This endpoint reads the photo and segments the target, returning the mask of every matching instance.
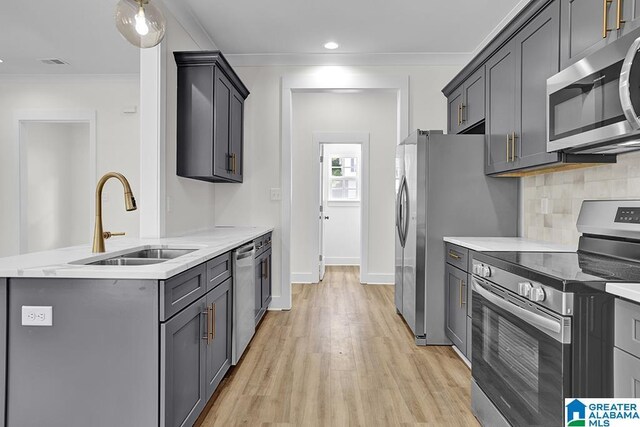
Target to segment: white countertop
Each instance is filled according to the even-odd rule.
[[[636,283],[607,283],[605,288],[606,292],[615,295],[640,303],[640,284]]]
[[[563,245],[517,237],[443,237],[444,241],[464,247],[479,252],[505,252],[509,251],[526,252],[575,252],[577,248],[574,246]]]
[[[217,227],[212,230],[179,237],[154,239],[112,238],[106,241],[107,252],[100,254],[92,254],[90,244],[4,258],[0,258],[0,277],[13,278],[19,277],[30,278],[44,277],[57,278],[133,279],[147,279],[160,280],[169,278],[238,247],[273,230],[273,228],[261,227]],[[79,261],[93,262],[156,245],[197,250],[183,256],[160,263],[140,266],[111,266],[70,264]]]

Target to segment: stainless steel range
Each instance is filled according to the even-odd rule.
[[[472,406],[477,418],[486,426],[513,425],[563,425],[563,398],[568,397],[613,397],[613,353],[614,297],[605,292],[606,283],[640,283],[640,200],[619,201],[584,201],[576,226],[582,234],[577,253],[538,253],[516,252],[475,253],[473,257],[472,296]]]

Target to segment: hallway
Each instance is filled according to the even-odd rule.
[[[303,426],[355,425],[364,426],[411,425],[415,424],[472,426],[478,425],[470,410],[470,371],[449,347],[415,347],[408,329],[395,311],[392,286],[364,286],[359,283],[358,267],[328,267],[324,281],[317,285],[293,285],[293,309],[288,312],[268,312],[241,362],[223,382],[207,415],[201,418],[202,426],[261,425],[273,424]]]

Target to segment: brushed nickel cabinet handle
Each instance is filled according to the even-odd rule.
[[[623,0],[617,0],[616,24],[616,29],[619,30],[622,28],[622,24],[626,23],[626,21],[622,19],[622,4]]]
[[[459,307],[462,308],[465,303],[463,300],[463,293],[464,281],[459,279]]]
[[[205,316],[206,331],[204,336],[202,336],[202,340],[206,340],[207,342],[207,346],[210,342],[210,324],[209,311],[209,307],[207,307],[207,309],[201,312],[202,313],[200,314]]]
[[[517,137],[516,133],[514,132],[513,132],[511,137],[512,151],[512,162],[515,162],[516,158],[516,146],[515,141]]]
[[[211,341],[215,340],[216,332],[216,304],[212,302],[211,309],[211,330],[210,335]]]
[[[465,123],[466,122],[465,115],[465,109],[466,107],[464,103],[462,103],[461,106],[461,124]]]
[[[602,34],[602,38],[606,38],[611,29],[608,28],[608,7],[612,2],[614,0],[603,0],[603,21]]]

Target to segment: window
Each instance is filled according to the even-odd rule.
[[[357,157],[350,157],[344,156],[342,157],[332,157],[330,165],[329,190],[329,201],[360,201],[360,169]]]

